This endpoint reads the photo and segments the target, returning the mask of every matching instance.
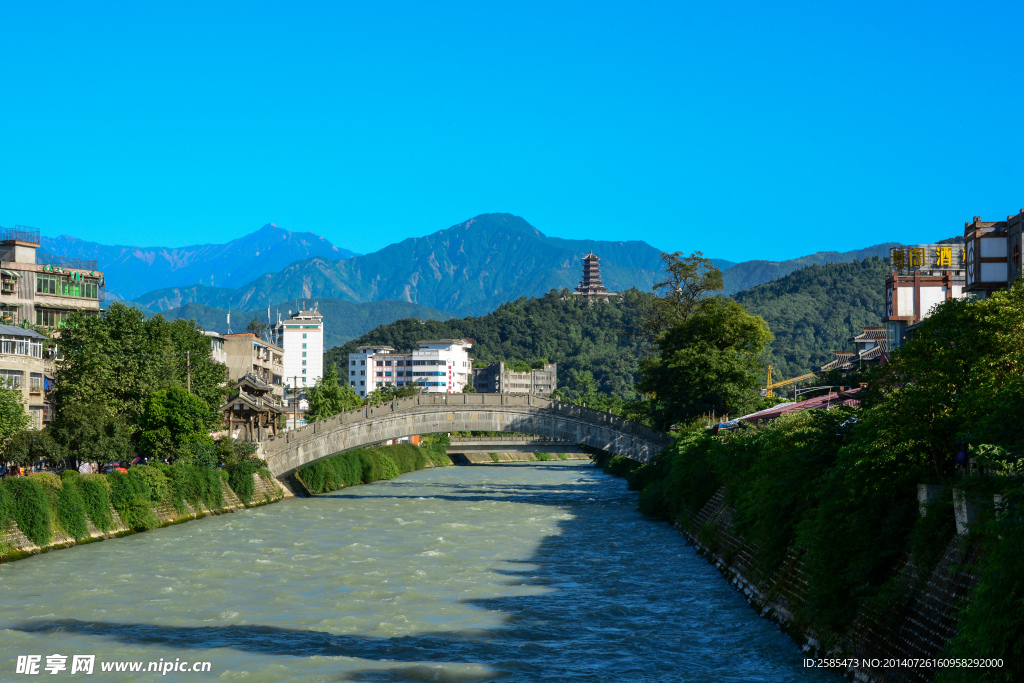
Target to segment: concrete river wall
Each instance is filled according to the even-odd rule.
[[[796,615],[804,604],[807,585],[803,577],[801,558],[793,553],[771,577],[758,577],[751,562],[755,549],[736,534],[731,521],[734,510],[726,503],[724,487],[685,525],[675,525],[762,615],[775,621],[811,656],[837,659],[878,660],[932,659],[940,656],[946,644],[955,634],[955,612],[958,602],[970,594],[977,581],[971,569],[977,559],[977,548],[958,535],[953,537],[933,571],[925,577],[920,577],[910,557],[900,570],[899,578],[903,593],[885,613],[860,614],[852,625],[846,638],[825,650],[815,633],[797,621]],[[938,669],[902,666],[885,667],[850,667],[846,675],[863,682],[923,683],[933,680]]]

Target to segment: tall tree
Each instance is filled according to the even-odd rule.
[[[254,316],[252,320],[248,324],[246,330],[248,332],[254,334],[258,337],[263,338],[269,330],[269,323],[265,322]]]
[[[347,382],[343,385],[339,382],[337,367],[329,363],[323,375],[308,392],[309,402],[308,420],[321,420],[358,407],[362,404],[361,399],[356,395]]]
[[[109,418],[122,418],[130,432],[138,430],[146,399],[152,392],[190,385],[192,394],[200,398],[212,412],[218,408],[223,398],[224,367],[211,359],[209,338],[192,322],[179,320],[170,322],[158,315],[146,320],[140,310],[116,302],[99,315],[72,314],[62,329],[59,345],[64,357],[57,367],[55,396],[58,406],[58,421],[61,412],[77,405],[76,414],[82,414],[85,405]]]
[[[13,437],[27,426],[29,422],[29,418],[23,406],[22,391],[0,387],[0,440]]]
[[[687,317],[664,332],[658,339],[660,356],[644,361],[638,388],[649,395],[656,420],[663,428],[673,423],[689,421],[705,413],[736,414],[751,410],[760,401],[756,389],[766,346],[773,338],[763,318],[749,315],[736,301],[709,298],[702,301]]]
[[[655,292],[663,291],[662,295],[652,301],[652,306],[647,318],[647,325],[651,333],[656,336],[676,324],[686,321],[696,310],[705,297],[724,288],[722,272],[698,251],[687,257],[682,257],[682,252],[662,253],[662,259],[665,263],[666,277],[652,286]]]
[[[213,448],[213,441],[209,434],[210,427],[216,419],[216,415],[203,400],[180,387],[171,387],[170,389],[154,391],[147,398],[140,423],[140,452],[162,458],[174,458],[191,455],[196,444],[203,444]]]

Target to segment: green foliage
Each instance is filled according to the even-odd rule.
[[[29,417],[23,406],[23,400],[21,391],[0,386],[0,440],[14,437],[28,425]]]
[[[451,462],[439,463],[434,462],[444,452],[407,444],[396,444],[355,450],[322,459],[300,470],[297,474],[309,492],[315,494],[324,493],[350,486],[397,477],[401,474],[424,468],[430,462],[440,465]]]
[[[132,430],[123,416],[110,413],[101,405],[85,402],[74,402],[62,406],[53,425],[44,430],[52,434],[53,440],[63,449],[66,456],[81,461],[104,463],[130,460],[134,451],[131,441]]]
[[[910,548],[919,579],[923,579],[933,570],[956,530],[954,508],[952,494],[952,486],[946,486],[938,497],[927,505],[926,514],[918,519],[911,534],[910,541]]]
[[[550,453],[539,452],[534,454],[536,458],[536,460],[541,461],[550,461],[554,459],[554,456]]]
[[[493,452],[488,454],[492,461],[493,462],[497,463],[501,461],[500,457],[497,453],[493,453]]]
[[[774,375],[779,379],[797,376],[817,369],[834,357],[833,351],[851,348],[849,339],[860,332],[861,326],[879,326],[885,307],[884,281],[890,266],[876,256],[859,261],[809,266],[774,280],[766,278],[758,285],[732,295],[750,314],[762,317],[767,323],[774,337],[768,361],[774,364]]]
[[[942,656],[962,658],[1003,658],[1003,668],[975,669],[976,681],[1007,683],[1024,680],[1024,614],[1024,489],[1016,488],[1004,496],[1005,513],[989,523],[982,537],[982,553],[979,569],[980,581],[970,600],[965,601],[958,616],[958,633]],[[960,680],[960,670],[943,669],[937,679],[941,683],[954,683]]]
[[[40,547],[48,544],[52,538],[52,513],[47,495],[40,483],[32,476],[7,478],[1,485],[10,496],[5,498],[10,502],[5,503],[9,512],[9,517],[14,520],[28,539]]]
[[[340,384],[337,365],[328,364],[323,375],[308,392],[309,410],[306,417],[307,421],[322,420],[359,407],[363,403],[346,381]]]
[[[204,401],[181,387],[174,386],[168,389],[154,391],[147,396],[139,423],[141,431],[139,440],[141,453],[160,458],[174,458],[180,455],[193,455],[193,444],[213,445],[208,431],[216,421],[216,415]]]
[[[266,462],[258,458],[247,456],[228,467],[228,484],[244,505],[249,505],[255,492],[254,476],[257,472],[266,471]]]
[[[736,302],[714,298],[703,300],[687,318],[669,329],[658,337],[659,356],[643,363],[643,377],[637,387],[654,398],[650,407],[657,423],[664,428],[674,423],[687,422],[705,413],[726,414],[742,414],[751,410],[758,402],[757,387],[763,352],[772,338],[763,319],[750,315]]]
[[[88,531],[86,519],[86,506],[79,487],[73,478],[63,480],[59,492],[56,510],[58,520],[66,533],[77,540],[82,540],[88,536]]]
[[[664,295],[648,301],[649,306],[645,326],[650,335],[656,336],[688,320],[702,306],[704,299],[712,293],[724,288],[722,272],[708,259],[704,258],[701,252],[695,252],[688,257],[682,257],[682,252],[676,252],[672,254],[662,253],[661,257],[665,265],[666,278],[653,284],[653,291],[664,290]]]
[[[83,475],[77,482],[77,487],[81,495],[85,512],[96,528],[103,532],[111,531],[114,527],[113,517],[110,513],[110,494],[106,476],[101,474]]]
[[[588,372],[600,393],[627,399],[635,398],[634,385],[641,357],[650,351],[650,342],[641,329],[646,302],[653,298],[651,294],[634,290],[625,291],[620,298],[605,303],[590,305],[572,296],[567,289],[551,291],[540,297],[519,299],[502,305],[487,315],[442,321],[401,320],[379,327],[346,345],[329,350],[325,355],[325,364],[335,364],[345,374],[348,370],[348,353],[363,344],[387,344],[397,348],[413,348],[418,340],[433,338],[470,338],[474,340],[472,354],[477,362],[548,360],[558,364],[559,387],[578,392],[571,372]]]
[[[211,467],[197,466],[182,462],[177,462],[168,469],[168,474],[171,484],[171,496],[172,502],[178,512],[184,512],[186,502],[198,511],[202,505],[211,510],[223,507],[224,503],[222,481],[216,469]]]
[[[64,459],[65,453],[52,437],[51,429],[48,427],[41,430],[25,429],[14,435],[4,447],[4,456],[8,462],[13,462],[23,465],[31,465],[45,458],[55,465]]]
[[[73,312],[61,330],[60,346],[65,358],[58,367],[55,397],[60,408],[58,417],[72,406],[87,406],[78,412],[100,425],[107,425],[110,419],[120,418],[130,434],[136,431],[146,407],[147,398],[154,392],[186,385],[187,375],[191,378],[192,393],[206,404],[208,416],[214,415],[223,398],[224,367],[213,360],[210,353],[210,341],[194,323],[182,320],[168,321],[159,315],[146,320],[140,310],[115,302],[99,315],[91,316]],[[66,424],[66,432],[74,433],[73,424]]]
[[[141,465],[135,465],[129,469],[128,477],[140,480],[145,484],[138,486],[139,490],[148,490],[148,498],[155,506],[170,499],[170,480],[161,468],[155,466]]]

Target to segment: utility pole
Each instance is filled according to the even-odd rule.
[[[187,389],[190,394],[191,392],[191,378],[190,355],[190,351],[186,351],[187,375]]]
[[[297,376],[293,376],[293,426],[296,430],[298,427],[297,423],[298,407],[298,395]]]

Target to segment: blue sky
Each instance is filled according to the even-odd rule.
[[[1013,28],[1021,24],[1021,3],[860,3],[505,3],[21,3],[0,8],[0,225],[23,224],[106,243],[176,246],[237,238],[271,221],[290,230],[310,230],[354,251],[369,252],[406,237],[428,234],[483,212],[512,212],[553,236],[645,240],[658,247],[732,259],[782,259],[826,249],[847,250],[885,241],[926,242],[957,234],[974,214],[995,221],[1024,207],[1022,48]]]

